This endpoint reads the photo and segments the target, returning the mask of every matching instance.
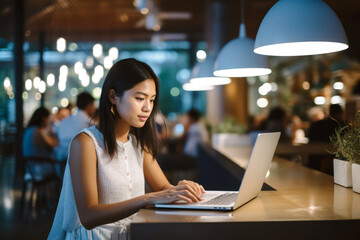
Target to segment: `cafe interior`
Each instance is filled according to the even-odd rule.
[[[265,186],[255,199],[231,212],[195,211],[159,211],[150,206],[140,210],[130,228],[131,239],[239,239],[284,239],[294,233],[293,239],[315,238],[344,239],[358,239],[355,233],[356,227],[360,227],[360,190],[354,187],[360,184],[360,171],[355,172],[356,159],[352,165],[352,186],[336,183],[335,161],[339,144],[335,142],[335,131],[345,124],[355,127],[360,103],[360,2],[355,0],[340,1],[332,0],[101,0],[1,0],[0,5],[0,146],[0,239],[44,239],[48,236],[54,216],[59,195],[57,179],[40,183],[26,176],[26,160],[23,155],[23,134],[34,111],[40,107],[46,107],[54,118],[60,109],[69,109],[71,114],[76,113],[76,97],[83,92],[90,92],[98,106],[104,80],[111,67],[121,59],[134,58],[149,64],[160,79],[159,103],[164,131],[160,135],[164,153],[158,160],[170,182],[174,184],[183,179],[190,179],[201,183],[206,189],[237,191],[258,133],[280,130],[281,134],[270,169],[265,179]],[[188,127],[185,114],[195,109],[201,115],[199,122],[207,133],[205,140],[197,145],[197,156],[182,162]],[[48,204],[44,207],[37,205],[40,184],[46,190]],[[341,117],[337,118],[332,111],[334,106],[340,106]],[[337,124],[327,125],[324,121],[329,119]]]

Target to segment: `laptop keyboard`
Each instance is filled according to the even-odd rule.
[[[214,198],[209,200],[210,201],[201,202],[198,204],[203,205],[228,205],[234,203],[236,201],[237,193],[224,193],[226,194],[222,194]]]

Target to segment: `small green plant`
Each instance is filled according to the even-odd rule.
[[[235,120],[235,119],[229,116],[227,116],[215,127],[214,132],[217,133],[230,133],[243,134],[247,132],[247,126],[244,124],[238,124]]]
[[[356,163],[360,164],[360,110],[356,112],[354,121],[348,123],[344,125],[340,125],[335,131],[334,135],[330,137],[330,142],[334,145],[334,149],[333,153],[337,159],[347,160],[352,163]]]

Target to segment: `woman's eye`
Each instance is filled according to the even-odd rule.
[[[144,99],[145,98],[137,97],[135,98],[138,100],[143,101]]]
[[[156,100],[154,99],[149,100],[152,102],[153,102]]]

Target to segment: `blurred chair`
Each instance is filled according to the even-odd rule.
[[[25,213],[26,201],[26,197],[27,189],[30,182],[31,186],[31,191],[30,198],[28,204],[28,213],[31,214],[32,208],[34,205],[34,192],[37,191],[37,199],[39,196],[39,191],[43,186],[45,190],[46,185],[47,187],[51,182],[56,183],[57,188],[56,191],[56,197],[58,198],[60,192],[61,184],[61,180],[57,174],[55,169],[57,164],[59,163],[50,158],[38,157],[24,157],[25,167],[26,170],[23,179],[21,199],[21,206],[20,213],[24,220],[28,220],[24,214]]]

